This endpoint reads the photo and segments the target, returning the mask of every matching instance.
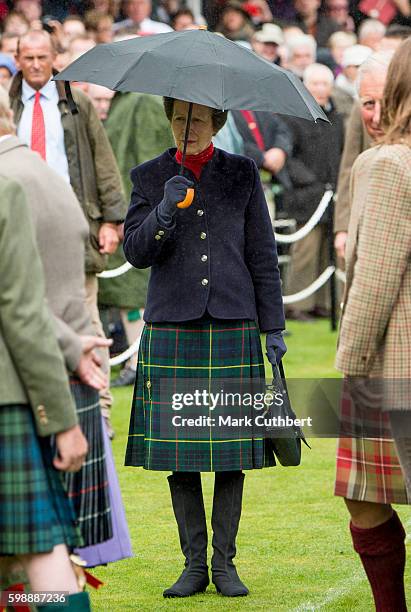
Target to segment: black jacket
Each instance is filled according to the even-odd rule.
[[[283,307],[275,241],[257,169],[252,160],[216,149],[212,159],[205,165],[199,182],[188,169],[185,174],[194,181],[195,197],[193,204],[187,209],[177,209],[175,223],[171,229],[163,228],[158,221],[155,209],[163,197],[164,183],[178,173],[179,167],[174,158],[175,149],[169,149],[160,156],[131,170],[133,186],[130,205],[125,224],[124,252],[128,261],[137,268],[152,267],[144,319],[150,322],[180,322],[199,319],[207,312],[211,317],[219,319],[246,319],[257,320],[262,331],[284,328]]]
[[[328,185],[335,190],[344,142],[344,131],[343,118],[332,106],[328,109],[324,109],[331,125],[320,121],[316,123],[302,119],[290,117],[283,118],[292,131],[294,142],[293,153],[288,157],[285,167],[288,172],[293,188],[284,193],[284,206],[289,216],[296,219],[300,223],[305,223],[312,215],[316,209],[327,186]],[[323,221],[327,220],[325,215]]]
[[[260,111],[256,111],[254,114],[259,129],[263,139],[266,151],[272,148],[279,148],[283,150],[287,156],[292,153],[293,144],[291,131],[281,118],[270,112]],[[258,168],[262,168],[264,160],[264,154],[258,146],[245,118],[240,111],[231,111],[237,128],[244,142],[244,154],[254,160]]]

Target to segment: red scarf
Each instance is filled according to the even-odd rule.
[[[199,179],[204,166],[212,158],[214,150],[214,146],[212,142],[204,151],[194,155],[186,155],[185,159],[184,166],[193,172],[197,179]],[[182,151],[176,150],[175,158],[178,164],[181,164],[182,158]]]

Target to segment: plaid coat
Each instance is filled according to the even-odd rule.
[[[411,204],[411,150],[409,146],[397,144],[377,147],[362,153],[353,166],[351,183],[352,210],[346,256],[347,277],[336,365],[345,375],[368,376],[401,379],[411,379]]]

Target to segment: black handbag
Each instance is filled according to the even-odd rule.
[[[301,440],[310,449],[302,430],[299,426],[294,424],[290,426],[279,427],[272,425],[265,425],[266,437],[277,459],[282,466],[298,466],[301,462]],[[268,406],[265,414],[265,418],[276,417],[281,417],[286,421],[287,416],[294,420],[297,418],[291,406],[286,383],[284,370],[281,362],[279,365],[272,366],[273,374],[273,379],[272,384],[267,387],[270,394],[280,394],[283,400],[280,406]]]

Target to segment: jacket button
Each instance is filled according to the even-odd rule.
[[[204,286],[208,285],[208,281],[209,283],[208,279],[204,278],[201,282],[203,286]]]
[[[202,255],[201,257],[201,261],[204,262],[206,262],[208,259],[207,255]]]
[[[166,233],[162,230],[159,230],[158,233],[159,236],[162,236]]]
[[[155,240],[161,240],[161,236],[158,234],[155,235]]]
[[[201,232],[200,237],[202,240],[205,240],[207,236],[207,234],[205,232]]]
[[[198,209],[200,210],[197,210],[197,215],[199,216],[203,216],[204,212],[202,209]]]

